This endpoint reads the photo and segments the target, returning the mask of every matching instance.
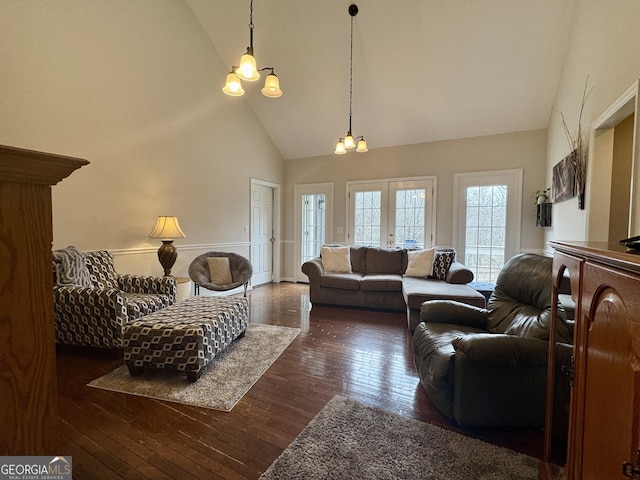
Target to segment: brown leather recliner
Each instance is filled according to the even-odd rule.
[[[421,321],[413,336],[414,359],[423,386],[436,407],[448,419],[462,425],[544,426],[549,331],[551,322],[552,280],[552,258],[533,254],[520,254],[510,259],[501,270],[486,309],[446,300],[426,301],[421,308]],[[556,339],[561,342],[571,343],[571,334],[564,311],[559,304]]]

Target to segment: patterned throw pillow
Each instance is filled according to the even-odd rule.
[[[111,253],[107,251],[90,251],[88,252],[84,252],[85,258],[85,262],[89,271],[92,283],[95,287],[102,288],[120,289],[118,282],[118,275],[115,269],[113,257]]]
[[[455,259],[456,252],[452,249],[442,249],[440,250],[436,250],[434,257],[433,268],[433,277],[440,280],[445,280],[450,267]]]

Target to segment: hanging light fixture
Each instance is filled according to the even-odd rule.
[[[334,154],[345,154],[350,149],[355,148],[357,153],[364,153],[368,151],[366,142],[363,136],[354,137],[352,134],[352,97],[353,45],[353,21],[358,12],[358,8],[356,4],[351,4],[348,9],[349,14],[351,17],[350,42],[350,70],[349,74],[350,78],[349,85],[349,128],[345,137],[340,138],[336,146]]]
[[[255,81],[259,79],[261,71],[269,70],[271,72],[266,76],[264,88],[260,91],[269,98],[277,98],[281,96],[282,92],[279,85],[279,78],[275,75],[273,67],[266,67],[258,69],[255,62],[253,43],[253,0],[250,0],[250,21],[249,26],[250,40],[250,44],[247,48],[247,52],[242,56],[238,66],[233,66],[231,70],[227,75],[225,85],[222,90],[226,94],[232,96],[240,96],[244,94],[244,90],[242,86],[241,80],[250,81]]]

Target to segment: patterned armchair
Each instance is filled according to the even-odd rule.
[[[53,251],[54,283],[54,310],[56,339],[56,343],[99,347],[104,348],[119,348],[123,346],[123,329],[126,324],[145,315],[164,308],[174,303],[176,299],[176,283],[174,277],[164,277],[118,274],[115,269],[112,255],[107,251],[79,252],[74,247]]]

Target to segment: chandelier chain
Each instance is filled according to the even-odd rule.
[[[351,132],[352,126],[352,86],[353,80],[352,82],[353,59],[353,24],[354,18],[352,15],[350,19],[351,20],[350,33],[350,72],[349,77],[350,75],[349,90],[349,133]]]

